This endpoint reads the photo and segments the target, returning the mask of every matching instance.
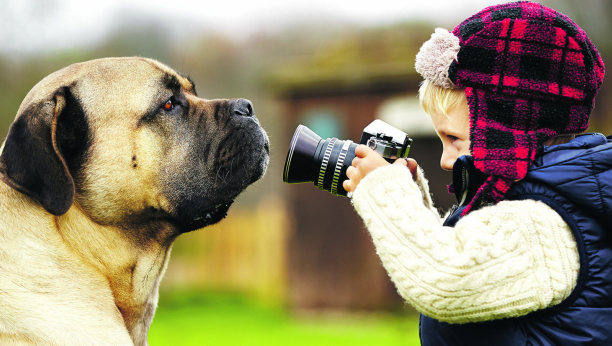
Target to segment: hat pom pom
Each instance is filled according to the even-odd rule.
[[[415,69],[424,78],[428,80],[434,84],[443,88],[455,88],[455,86],[449,78],[448,70],[452,62],[457,59],[457,55],[460,49],[459,40],[455,35],[442,28],[436,28],[435,32],[431,35],[431,39],[424,43],[416,57]]]

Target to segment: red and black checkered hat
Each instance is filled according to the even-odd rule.
[[[594,106],[594,99],[604,78],[604,64],[598,52],[583,30],[568,17],[541,4],[521,1],[489,7],[465,20],[447,36],[424,45],[417,57],[417,71],[440,86],[465,88],[470,114],[470,148],[476,168],[491,176],[481,187],[464,213],[483,203],[495,203],[502,199],[514,181],[524,178],[539,146],[559,134],[576,134],[587,130],[589,116]],[[454,52],[453,59],[442,58],[450,64],[444,72],[436,76],[426,71],[432,55],[448,55],[449,51]],[[446,81],[439,81],[446,76]]]

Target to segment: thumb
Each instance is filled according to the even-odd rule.
[[[411,173],[414,181],[415,180],[416,182],[418,171],[418,164],[414,159],[410,159],[410,158],[406,160],[407,162],[407,166]]]
[[[402,166],[407,167],[407,160],[402,158],[398,159],[396,159],[393,164],[397,165],[401,165]]]

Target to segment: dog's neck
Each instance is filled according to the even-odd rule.
[[[5,327],[0,333],[0,344],[10,344],[16,340],[28,340],[34,343],[50,340],[64,340],[67,336],[76,344],[106,344],[146,346],[148,330],[157,304],[159,284],[168,260],[173,239],[170,231],[162,243],[156,240],[144,241],[146,234],[158,234],[150,224],[146,230],[130,229],[97,225],[74,205],[67,213],[59,217],[51,215],[41,207],[39,203],[0,182],[0,214],[5,222],[0,223],[0,266],[4,280],[0,280],[0,304],[3,308],[3,318],[10,317],[9,322],[5,319],[1,321]],[[138,244],[134,244],[134,234],[125,232],[143,232]],[[39,321],[32,325],[32,319]]]
[[[84,264],[93,268],[107,279],[118,309],[123,317],[126,328],[134,341],[135,345],[146,345],[147,335],[157,305],[159,284],[164,272],[170,255],[171,245],[175,237],[171,231],[165,232],[161,229],[152,233],[151,228],[164,228],[164,226],[156,225],[140,226],[144,229],[127,229],[114,226],[103,226],[96,223],[83,213],[77,205],[73,205],[67,213],[55,218],[57,230],[63,240],[80,258]],[[148,239],[146,234],[154,234],[159,238],[160,233],[169,234],[159,239]],[[135,232],[141,236],[134,237]],[[139,243],[135,245],[135,238]]]

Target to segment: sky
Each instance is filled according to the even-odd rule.
[[[214,31],[239,39],[258,32],[274,32],[294,23],[322,22],[327,23],[349,23],[365,25],[383,25],[411,19],[426,19],[457,24],[461,20],[487,6],[508,1],[480,0],[379,0],[374,1],[322,0],[283,1],[279,0],[219,0],[215,1],[177,0],[27,0],[0,0],[0,52],[19,53],[34,53],[96,44],[103,39],[118,25],[133,25],[143,21],[163,23],[178,33],[201,31]]]

